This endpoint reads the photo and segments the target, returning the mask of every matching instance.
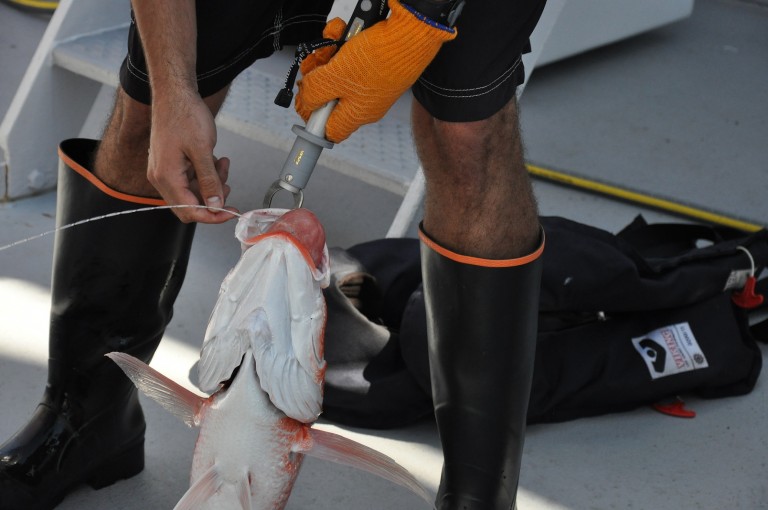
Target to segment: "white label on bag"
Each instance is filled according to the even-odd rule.
[[[706,358],[697,341],[688,323],[684,322],[659,328],[643,336],[632,339],[633,344],[646,363],[652,379],[656,379],[676,374],[709,367]]]

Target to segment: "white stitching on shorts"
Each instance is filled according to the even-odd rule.
[[[462,89],[452,89],[439,86],[423,78],[419,78],[419,83],[426,89],[435,94],[443,97],[460,98],[470,98],[477,97],[491,93],[512,77],[522,61],[519,56],[516,61],[498,77],[489,83],[478,87]]]
[[[281,23],[283,14],[282,11],[282,7],[280,7],[276,15],[274,25],[273,27],[274,31],[273,44],[273,50],[277,52],[280,48],[280,34],[282,29],[282,25]]]
[[[127,56],[127,63],[126,68],[129,73],[141,81],[147,83],[149,83],[148,75],[135,66],[132,62],[130,56],[130,52]]]

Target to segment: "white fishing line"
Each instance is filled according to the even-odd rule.
[[[227,209],[214,207],[210,207],[202,205],[166,205],[164,206],[157,206],[141,208],[111,213],[82,220],[58,227],[52,230],[48,231],[23,239],[11,243],[0,247],[1,251],[50,235],[60,231],[78,226],[91,222],[123,215],[145,212],[156,210],[165,209],[200,208],[214,211],[225,212],[237,217],[242,217],[242,215]]]

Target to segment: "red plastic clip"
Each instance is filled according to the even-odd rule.
[[[763,304],[764,300],[764,295],[755,293],[756,279],[754,276],[748,276],[743,289],[732,294],[732,301],[738,306],[745,309],[753,309]]]
[[[751,268],[743,289],[732,294],[732,301],[738,306],[745,309],[751,309],[760,306],[764,300],[764,296],[755,293],[756,283],[756,267],[754,259],[752,255],[746,247],[742,246],[737,246],[736,249],[744,252],[749,259]]]
[[[674,417],[691,419],[696,417],[696,412],[685,407],[685,402],[678,398],[671,400],[667,400],[653,404],[652,408],[659,412]]]

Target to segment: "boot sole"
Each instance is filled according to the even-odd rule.
[[[117,454],[91,469],[90,473],[76,481],[69,483],[50,493],[43,499],[30,504],[29,510],[52,510],[59,504],[74,490],[81,484],[85,484],[97,490],[107,487],[123,479],[130,478],[140,473],[144,467],[144,436],[136,439],[127,447]],[[2,503],[0,501],[0,509],[7,508]]]
[[[92,474],[86,478],[85,483],[94,489],[98,490],[111,485],[121,480],[130,478],[140,473],[144,468],[144,437],[142,436],[117,455],[107,460],[92,470]]]

